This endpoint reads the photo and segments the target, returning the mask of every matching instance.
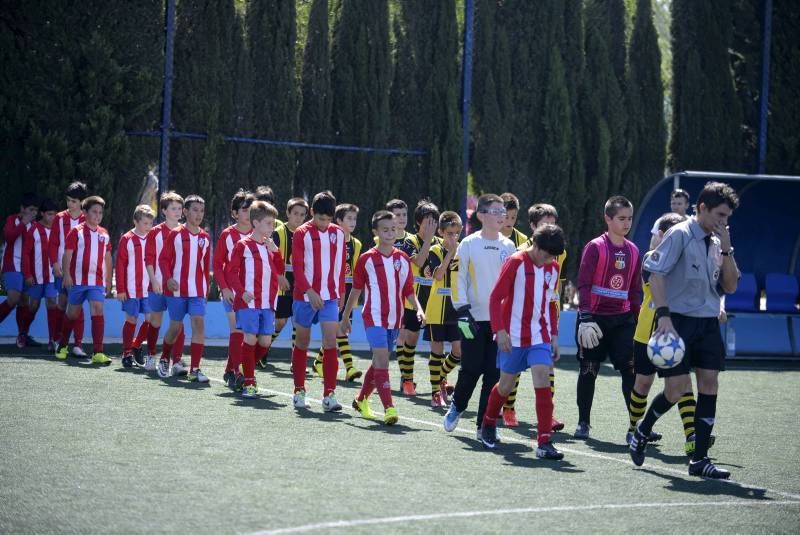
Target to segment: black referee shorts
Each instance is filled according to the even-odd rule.
[[[686,349],[683,361],[677,366],[668,370],[661,370],[660,377],[670,377],[688,374],[694,368],[724,371],[725,367],[725,348],[720,329],[718,317],[698,318],[672,313],[671,317],[674,328],[685,343]]]

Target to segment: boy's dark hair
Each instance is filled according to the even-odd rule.
[[[273,205],[265,201],[256,200],[250,204],[249,210],[251,222],[260,221],[267,217],[271,217],[275,220],[278,216],[278,211]]]
[[[386,210],[390,211],[403,209],[407,210],[408,208],[406,202],[400,199],[392,199],[386,203]]]
[[[45,198],[41,200],[39,207],[39,213],[41,214],[45,212],[52,211],[58,211],[58,206],[55,201],[49,198]]]
[[[184,202],[184,209],[189,210],[192,204],[198,203],[205,204],[204,199],[200,196],[196,194],[192,194],[187,196]]]
[[[504,206],[507,211],[512,210],[519,210],[520,206],[519,200],[517,196],[509,192],[507,192],[500,195],[503,202]]]
[[[256,200],[254,196],[251,192],[241,189],[239,189],[232,198],[231,203],[231,212],[236,212],[241,209],[245,209],[249,208],[252,203]]]
[[[439,217],[438,228],[439,230],[444,231],[450,226],[454,225],[463,226],[459,214],[453,211],[443,211]]]
[[[316,194],[312,200],[311,207],[315,215],[325,215],[333,218],[335,214],[335,210],[337,203],[336,199],[332,192],[328,190],[326,190]]]
[[[565,245],[564,231],[560,227],[554,224],[545,224],[536,228],[533,233],[531,240],[538,248],[554,256],[559,256],[564,252]]]
[[[32,206],[38,207],[39,203],[39,200],[35,194],[31,192],[26,192],[21,196],[20,205],[21,207],[26,208]]]
[[[335,221],[342,221],[347,214],[351,212],[358,214],[359,212],[359,207],[354,204],[348,203],[344,203],[338,205],[335,210]]]
[[[697,200],[697,206],[704,204],[709,211],[724,203],[728,205],[732,211],[739,207],[739,199],[734,189],[728,184],[720,182],[709,181],[705,184],[703,189],[700,193]]]
[[[394,219],[394,214],[387,210],[380,210],[373,214],[371,221],[371,229],[376,230],[380,221],[386,220],[390,220]]]
[[[78,181],[74,181],[67,187],[65,195],[68,197],[81,200],[87,196],[88,190],[87,186],[85,183]]]
[[[617,195],[618,196],[613,196],[608,199],[605,204],[604,209],[605,216],[611,218],[615,217],[620,209],[627,208],[633,209],[633,204],[627,198],[623,196]]]
[[[679,188],[674,190],[671,193],[671,199],[680,198],[684,198],[689,204],[690,198],[689,194],[686,190]]]
[[[254,193],[255,199],[260,201],[264,201],[274,205],[275,199],[274,193],[271,187],[267,185],[262,185],[257,187]]]
[[[432,217],[438,221],[440,214],[438,207],[434,203],[427,199],[423,199],[418,202],[414,212],[414,218],[417,228],[419,228],[422,222],[428,217]]]
[[[538,203],[531,206],[528,210],[529,223],[535,227],[536,227],[541,220],[546,217],[554,217],[557,221],[558,217],[558,213],[555,207],[552,205],[544,203]]]
[[[155,218],[155,213],[149,205],[145,204],[141,204],[135,208],[133,216],[134,222],[138,222],[144,217],[149,217],[153,219]]]
[[[172,202],[180,204],[182,208],[184,204],[184,198],[176,192],[171,190],[162,194],[159,201],[159,209],[163,211],[167,209]]]
[[[90,196],[83,199],[81,207],[83,211],[87,211],[95,205],[99,205],[105,209],[106,203],[102,197],[94,195],[95,196]]]
[[[658,230],[664,233],[670,228],[675,225],[687,219],[686,216],[671,212],[663,214],[658,220],[657,225]]]
[[[503,204],[503,199],[499,196],[495,194],[488,193],[481,195],[478,199],[476,209],[475,211],[479,213],[485,213],[489,206],[494,203],[498,203]]]
[[[287,214],[291,212],[295,207],[300,206],[304,208],[308,213],[309,207],[308,202],[304,198],[300,197],[293,197],[287,201],[287,209],[286,207]]]

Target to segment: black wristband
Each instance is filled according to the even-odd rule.
[[[660,307],[658,307],[655,312],[655,315],[657,320],[664,316],[669,317],[670,315],[670,311],[668,307],[664,306]]]

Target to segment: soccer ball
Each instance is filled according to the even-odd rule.
[[[685,345],[682,339],[671,334],[666,334],[659,337],[653,335],[650,339],[647,345],[647,353],[649,358],[654,366],[661,369],[670,369],[680,364],[683,359],[685,352]]]

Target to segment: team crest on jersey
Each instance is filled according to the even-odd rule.
[[[610,285],[612,289],[618,290],[623,288],[624,284],[624,277],[619,274],[615,274],[610,280]]]
[[[98,238],[99,243],[104,244],[106,241],[106,236],[104,235],[99,235]]]
[[[395,271],[397,271],[399,272],[401,268],[401,261],[398,259],[396,259],[393,264]]]
[[[333,232],[329,234],[330,238],[330,242],[335,244],[337,240],[336,234],[337,233]]]
[[[625,253],[621,252],[617,252],[616,254],[615,252],[615,268],[618,270],[622,270],[625,268],[626,264],[626,257]]]
[[[198,246],[200,247],[204,247],[205,243],[205,239],[202,237],[198,239]]]
[[[552,275],[550,272],[546,272],[544,277],[547,284],[549,286],[552,279]]]
[[[508,251],[504,250],[501,250],[500,253],[500,257],[502,262],[505,262],[509,255]]]

